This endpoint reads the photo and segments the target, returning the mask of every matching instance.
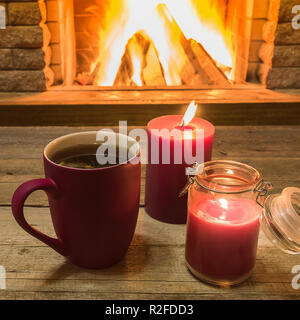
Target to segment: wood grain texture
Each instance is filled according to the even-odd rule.
[[[210,104],[217,103],[252,103],[275,102],[299,102],[300,98],[300,90],[289,91],[276,91],[268,90],[260,85],[254,84],[242,84],[240,85],[233,85],[228,88],[211,85],[200,89],[194,86],[152,87],[139,87],[132,89],[121,87],[116,88],[112,87],[82,86],[76,86],[66,87],[62,86],[52,87],[46,92],[22,92],[4,92],[0,93],[0,105],[77,105],[121,105],[125,106],[130,105],[144,105],[179,104],[191,102],[193,100],[197,100],[197,102]]]
[[[2,208],[0,222],[7,230],[0,235],[1,263],[5,266],[7,273],[7,291],[0,292],[0,298],[8,298],[23,293],[23,298],[31,298],[34,292],[38,298],[60,299],[65,298],[90,298],[101,299],[152,298],[165,299],[171,297],[175,299],[267,299],[271,298],[290,299],[295,299],[299,298],[298,292],[292,288],[291,283],[292,279],[291,268],[299,262],[299,258],[295,256],[288,256],[272,247],[261,232],[260,236],[257,262],[254,273],[250,279],[240,286],[229,290],[214,288],[200,282],[193,277],[186,269],[184,259],[185,226],[181,225],[177,226],[159,223],[146,215],[143,209],[140,210],[139,218],[135,236],[125,259],[117,265],[105,270],[96,271],[84,270],[72,265],[59,255],[24,232],[18,227],[13,219],[9,208]],[[53,235],[48,209],[44,208],[27,208],[26,213],[30,221],[36,228]]]
[[[184,88],[180,90],[170,88],[166,89],[122,90],[91,88],[76,91],[76,87],[52,89],[43,93],[29,93],[25,94],[15,93],[0,93],[0,126],[63,126],[67,125],[80,126],[117,125],[119,120],[127,120],[129,124],[135,126],[146,125],[148,121],[159,116],[171,114],[184,114],[188,104],[194,99],[199,105],[197,116],[203,117],[217,125],[300,125],[300,115],[299,111],[300,101],[299,92],[285,93],[272,91],[259,87],[251,87],[241,84],[238,88],[228,89],[205,89],[199,90]]]
[[[153,104],[149,109],[149,105],[86,105],[82,106],[77,104],[71,105],[22,105],[10,106],[0,105],[0,126],[76,126],[116,126],[120,120],[126,120],[130,126],[142,126],[147,124],[147,122],[156,117],[173,114],[180,115],[184,114],[188,105],[191,100],[182,103],[166,104]],[[200,103],[196,116],[204,118],[218,126],[244,125],[300,125],[300,102],[240,103],[206,103]]]
[[[7,269],[7,290],[0,290],[0,299],[300,299],[299,291],[293,289],[291,283],[293,276],[291,272],[292,266],[300,264],[300,256],[290,256],[279,251],[268,241],[261,231],[256,266],[251,278],[240,286],[228,290],[212,287],[200,282],[191,275],[185,267],[184,259],[185,225],[170,225],[158,222],[148,217],[143,208],[143,192],[145,177],[145,168],[143,168],[141,205],[136,232],[131,246],[125,259],[117,265],[106,270],[92,271],[78,268],[72,265],[54,251],[26,233],[17,225],[12,216],[10,206],[10,199],[15,188],[26,180],[43,176],[42,162],[41,157],[44,145],[56,137],[76,131],[96,130],[100,127],[82,127],[78,128],[62,127],[40,127],[24,128],[0,127],[0,264]],[[300,187],[299,171],[300,167],[300,126],[246,127],[217,127],[213,158],[238,160],[254,166],[263,174],[264,178],[272,181],[275,187],[273,192],[279,192],[283,187],[292,186]],[[54,237],[46,196],[37,192],[26,201],[25,214],[29,222],[36,228]]]

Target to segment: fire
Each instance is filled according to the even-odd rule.
[[[96,74],[94,81],[95,85],[110,86],[114,84],[128,41],[137,33],[142,32],[147,35],[157,51],[158,58],[163,70],[166,85],[178,85],[183,84],[179,72],[185,68],[185,53],[180,43],[181,33],[188,39],[193,39],[200,43],[217,65],[227,66],[230,71],[232,67],[232,56],[230,38],[225,28],[216,6],[212,6],[210,1],[182,0],[178,1],[170,0],[120,0],[112,2],[118,5],[119,9],[113,3],[105,12],[106,28],[102,29],[99,36],[99,55],[91,67],[91,73]],[[142,86],[142,67],[144,58],[139,48],[131,46],[130,50],[131,62],[131,79],[134,84]]]
[[[135,85],[142,86],[142,81],[141,77],[143,53],[141,49],[139,47],[132,45],[130,50],[131,56],[132,65],[133,69],[133,73],[131,78]]]
[[[187,110],[183,118],[182,122],[182,126],[187,126],[192,120],[195,116],[197,109],[198,105],[195,104],[195,101],[192,101],[187,109]]]
[[[142,81],[140,76],[141,72],[141,60],[138,55],[133,55],[132,58],[132,62],[134,70],[133,71],[132,79],[136,85],[141,86],[142,86]]]

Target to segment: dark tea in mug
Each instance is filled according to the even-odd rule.
[[[58,151],[52,155],[52,161],[59,165],[71,168],[86,169],[92,169],[109,167],[118,164],[126,163],[127,160],[126,157],[119,157],[119,148],[117,148],[113,154],[108,154],[107,149],[105,154],[97,152],[100,144],[94,143],[92,144],[80,144],[74,145]],[[106,163],[102,163],[98,160],[100,155],[106,160]]]

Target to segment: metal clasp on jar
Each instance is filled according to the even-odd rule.
[[[192,167],[187,167],[185,171],[188,178],[188,182],[187,183],[184,187],[179,194],[179,197],[183,197],[188,191],[190,187],[195,181],[196,178],[195,177],[203,172],[204,164],[205,163],[200,164],[196,162],[197,163],[194,163]]]
[[[272,183],[270,182],[264,181],[263,179],[258,182],[258,183],[255,187],[253,191],[256,193],[257,193],[256,201],[263,209],[264,207],[264,206],[259,200],[259,198],[263,197],[265,198],[269,193],[269,192],[273,187]]]

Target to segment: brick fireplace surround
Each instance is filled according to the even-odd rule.
[[[0,91],[4,92],[19,91],[44,91],[46,87],[46,78],[51,78],[51,70],[57,68],[59,63],[56,52],[58,47],[55,32],[56,25],[55,10],[51,9],[57,6],[57,0],[36,1],[24,0],[0,0],[0,5],[6,7],[7,25],[7,30],[0,30]],[[300,2],[299,0],[254,0],[253,15],[250,46],[249,51],[249,64],[247,78],[248,82],[259,82],[265,84],[267,88],[276,89],[291,89],[300,88],[300,30],[294,30],[291,24],[292,16],[292,8]],[[43,38],[48,36],[51,31],[52,39],[49,44],[43,44]],[[55,83],[55,78],[49,81]]]

